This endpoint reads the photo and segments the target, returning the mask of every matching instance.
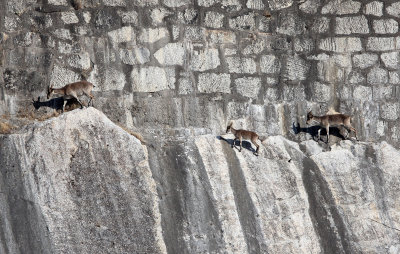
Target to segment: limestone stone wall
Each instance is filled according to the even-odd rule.
[[[398,146],[400,137],[399,116],[400,111],[399,36],[400,1],[304,0],[122,0],[0,0],[0,114],[18,115],[22,111],[33,110],[32,99],[44,101],[47,85],[52,84],[57,87],[83,78],[95,83],[95,106],[107,114],[112,120],[121,122],[128,127],[146,130],[157,128],[205,128],[210,133],[219,133],[223,131],[228,120],[236,120],[234,125],[270,135],[280,134],[296,140],[310,139],[309,133],[298,132],[297,123],[304,128],[306,112],[312,109],[315,114],[324,114],[331,108],[354,117],[354,126],[358,129],[360,138],[365,141],[385,141]],[[41,107],[38,112],[48,112],[49,108]]]

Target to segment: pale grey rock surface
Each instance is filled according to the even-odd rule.
[[[14,134],[1,136],[0,159],[2,166],[0,170],[0,249],[4,253],[66,253],[70,252],[89,253],[122,253],[126,252],[169,253],[369,253],[396,253],[400,247],[400,213],[398,208],[400,191],[400,151],[385,142],[374,143],[350,141],[340,141],[332,135],[330,147],[310,139],[299,144],[279,136],[268,136],[261,144],[259,157],[253,154],[254,146],[244,140],[243,151],[231,148],[233,134],[226,134],[222,137],[208,134],[206,129],[170,129],[167,136],[163,130],[151,129],[145,132],[147,147],[108,119],[105,115],[93,108],[65,113],[58,117],[32,124]],[[257,115],[263,107],[253,107],[252,112]],[[233,124],[239,129],[240,120]]]
[[[250,199],[242,196],[233,203],[242,209],[239,215],[224,209],[232,205],[231,201],[219,206],[223,199],[217,194],[215,199],[203,198],[211,186],[218,188],[217,182],[199,187],[203,180],[193,182],[187,167],[199,154],[194,141],[206,134],[210,140],[198,142],[214,147],[229,144],[211,139],[225,131],[228,120],[234,120],[238,127],[254,130],[265,135],[281,135],[296,142],[308,141],[308,150],[327,152],[327,145],[310,141],[310,133],[315,134],[317,127],[305,128],[306,115],[311,109],[315,115],[324,115],[330,109],[352,116],[352,122],[362,141],[375,142],[358,144],[369,148],[385,142],[395,147],[400,148],[400,105],[400,81],[398,55],[400,40],[398,28],[399,0],[299,0],[98,0],[82,1],[81,7],[71,0],[0,0],[0,124],[21,117],[44,118],[59,108],[60,97],[46,98],[47,87],[51,84],[57,87],[83,79],[94,83],[95,106],[112,120],[144,134],[157,148],[148,147],[153,156],[148,162],[160,163],[158,174],[159,185],[168,186],[164,200],[164,236],[170,253],[276,252],[333,253],[398,253],[395,244],[380,245],[378,240],[373,240],[366,249],[367,241],[357,232],[348,232],[350,225],[337,226],[331,231],[331,226],[350,222],[346,219],[340,222],[341,211],[328,203],[334,219],[312,221],[313,228],[318,228],[319,241],[315,239],[306,219],[302,221],[309,237],[305,237],[301,227],[284,224],[274,227],[286,232],[270,233],[265,226],[256,228],[256,223],[247,223],[257,211],[243,208]],[[297,199],[269,208],[271,198],[265,198],[263,208],[288,214],[288,207],[306,209],[300,216],[310,211],[322,211],[316,203],[325,201],[319,196],[307,207]],[[228,224],[238,226],[237,220],[244,230],[235,232],[225,232]],[[199,158],[195,163],[197,172],[202,172],[197,179],[206,179]],[[374,230],[376,237],[386,243],[384,231]],[[223,154],[232,167],[232,154]],[[13,234],[0,234],[0,242],[9,237]],[[191,222],[189,227],[182,218],[187,214]],[[363,231],[372,239],[369,225]],[[185,180],[174,181],[177,173]],[[330,246],[339,237],[341,243]],[[259,173],[267,171],[264,163]],[[326,187],[325,198],[332,191]],[[219,224],[221,214],[227,219]],[[381,222],[393,228],[398,225]],[[282,221],[287,222],[289,217],[282,217]],[[304,249],[311,240],[313,245]],[[239,187],[234,192],[243,193]],[[377,202],[383,202],[380,195]],[[200,203],[204,210],[198,209]]]
[[[92,108],[65,113],[59,117],[29,126],[20,133],[7,136],[1,136],[0,159],[2,165],[0,174],[1,188],[0,208],[1,232],[0,250],[4,253],[105,253],[142,252],[161,253],[166,251],[161,232],[161,224],[156,187],[148,162],[147,151],[138,140],[113,123],[102,113]]]

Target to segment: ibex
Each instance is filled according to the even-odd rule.
[[[64,103],[63,104],[62,112],[64,112],[64,109],[68,99],[74,98],[78,101],[82,109],[83,105],[81,102],[78,98],[78,96],[79,96],[85,95],[91,99],[89,101],[88,104],[89,107],[90,103],[94,97],[91,93],[92,88],[93,89],[94,85],[91,83],[87,81],[81,81],[69,84],[68,84],[61,88],[53,88],[53,85],[49,86],[47,95],[47,99],[49,99],[52,94],[59,94],[63,96]]]
[[[358,140],[357,136],[357,132],[356,129],[351,126],[351,117],[347,115],[341,114],[340,113],[336,114],[320,116],[314,116],[311,111],[307,114],[307,122],[306,120],[307,125],[308,125],[313,122],[317,122],[320,126],[326,129],[327,133],[327,143],[329,143],[329,127],[332,126],[344,126],[349,132],[350,134],[350,131],[354,131],[356,139],[357,140]],[[318,140],[320,140],[320,135],[321,127],[318,131]]]
[[[259,146],[257,143],[258,138],[261,142],[262,141],[256,133],[251,131],[245,130],[239,129],[241,130],[237,130],[232,127],[233,122],[230,122],[228,126],[227,125],[226,133],[230,132],[228,131],[230,130],[235,136],[233,143],[231,147],[233,148],[235,146],[236,148],[235,142],[238,138],[240,142],[240,147],[239,152],[241,152],[242,148],[242,139],[246,139],[251,141],[256,147],[256,151],[255,154],[257,155],[259,150]]]

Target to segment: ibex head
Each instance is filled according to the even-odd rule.
[[[226,131],[226,133],[228,133],[233,123],[231,120],[228,124]]]
[[[307,125],[311,123],[314,117],[311,111],[307,114],[307,119],[306,123]]]
[[[53,92],[53,87],[51,84],[48,88],[47,97],[47,99],[49,99]]]

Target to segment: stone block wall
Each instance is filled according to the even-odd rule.
[[[217,135],[224,130],[228,120],[235,120],[235,125],[269,135],[282,134],[299,141],[310,138],[306,133],[297,133],[295,126],[305,127],[305,115],[310,109],[317,115],[326,113],[329,108],[353,116],[360,138],[365,141],[386,140],[396,146],[400,145],[400,102],[399,50],[400,46],[399,22],[400,18],[400,1],[307,0],[303,1],[281,0],[90,0],[84,1],[50,0],[0,0],[0,113],[15,115],[24,110],[34,110],[31,99],[46,101],[45,95],[48,84],[58,87],[84,78],[95,84],[95,105],[112,119],[148,132],[156,128],[203,128]]]

